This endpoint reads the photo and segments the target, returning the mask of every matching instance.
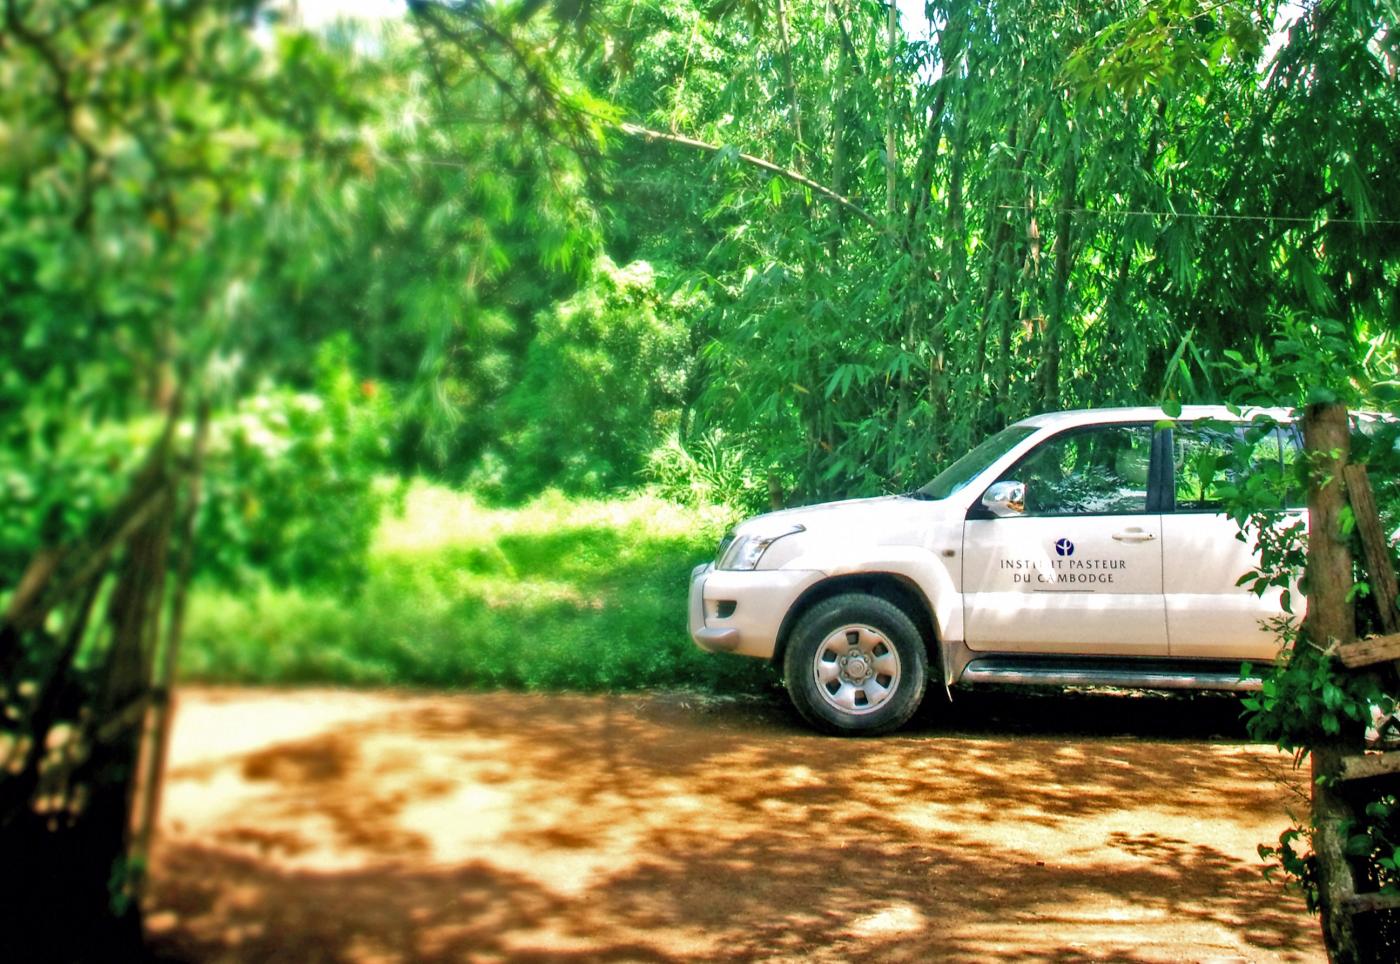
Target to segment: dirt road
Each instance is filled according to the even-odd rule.
[[[1098,959],[1121,960],[1323,960],[1316,925],[1299,902],[1262,878],[1256,845],[1277,839],[1301,782],[1288,757],[1244,741],[1233,700],[1086,695],[961,696],[952,715],[927,716],[893,739],[846,741],[809,735],[779,702],[717,702],[681,696],[424,695],[333,691],[186,690],[180,697],[149,918],[158,953],[170,959],[229,960],[876,960]]]

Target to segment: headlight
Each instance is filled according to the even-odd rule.
[[[716,568],[723,570],[754,570],[767,548],[781,538],[805,531],[805,526],[796,524],[777,532],[740,536],[729,542],[727,548],[723,547]]]

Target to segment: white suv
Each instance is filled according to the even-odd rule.
[[[1269,664],[1279,644],[1262,622],[1281,613],[1279,588],[1259,596],[1236,583],[1255,564],[1254,551],[1224,512],[1218,489],[1236,481],[1226,467],[1234,439],[1258,412],[1237,415],[1217,406],[1189,406],[1170,421],[1158,407],[1059,412],[1022,420],[981,443],[919,490],[903,495],[838,502],[776,512],[745,521],[722,542],[716,560],[692,571],[689,601],[690,635],[703,649],[766,658],[781,664],[792,701],[807,720],[827,732],[869,734],[891,731],[909,719],[923,697],[931,666],[945,686],[985,683],[1081,684],[1160,688],[1245,689],[1258,687],[1258,678],[1241,678],[1240,663]],[[1284,411],[1262,412],[1280,422],[1253,449],[1256,468],[1270,462],[1283,474],[1302,446]],[[1305,510],[1296,496],[1278,505],[1279,525],[1305,523]]]

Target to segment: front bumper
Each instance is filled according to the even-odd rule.
[[[802,592],[822,578],[822,572],[806,570],[770,570],[736,571],[715,570],[712,563],[695,566],[691,574],[688,611],[690,636],[699,647],[711,652],[722,652],[768,658],[774,655],[783,619]]]

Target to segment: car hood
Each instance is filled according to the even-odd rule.
[[[961,513],[946,501],[922,500],[905,496],[887,496],[838,501],[773,512],[747,520],[735,529],[735,537],[772,535],[799,524],[804,532],[781,539],[765,557],[765,569],[777,560],[768,556],[788,557],[821,542],[838,541],[845,543],[917,545],[923,542],[929,527]]]

